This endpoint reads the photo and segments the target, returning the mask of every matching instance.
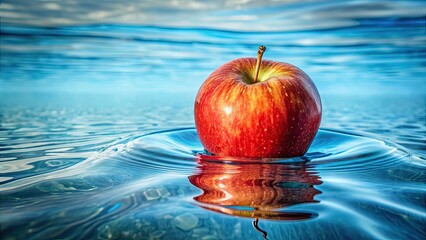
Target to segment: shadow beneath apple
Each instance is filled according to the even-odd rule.
[[[297,212],[283,211],[286,207],[297,204],[319,202],[313,198],[321,192],[314,187],[322,183],[317,173],[308,168],[305,162],[290,163],[225,163],[202,158],[199,159],[198,173],[189,177],[189,181],[195,186],[204,192],[200,195],[193,198],[198,202],[200,206],[206,209],[225,214],[256,219],[283,220],[301,220],[310,219],[316,217],[318,213],[308,212]]]

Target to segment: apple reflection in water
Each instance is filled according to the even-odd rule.
[[[305,163],[279,164],[254,163],[232,164],[206,161],[200,160],[199,173],[188,177],[191,183],[203,191],[203,193],[193,199],[200,203],[203,208],[230,215],[246,217],[257,219],[290,220],[299,220],[308,219],[317,215],[311,212],[298,212],[282,211],[285,207],[301,203],[309,203],[318,202],[313,198],[321,192],[313,187],[322,183],[318,175],[308,169]]]

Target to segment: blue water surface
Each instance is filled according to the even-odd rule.
[[[47,1],[5,0],[0,3],[0,228],[3,239],[262,239],[265,231],[268,239],[422,239],[426,238],[425,181],[426,139],[426,67],[425,2],[421,1],[133,1]],[[262,160],[252,163],[206,156],[194,128],[193,105],[196,93],[207,76],[223,63],[239,57],[254,57],[260,44],[268,46],[264,58],[291,63],[301,68],[313,79],[322,97],[323,117],[320,130],[307,154],[301,158]]]

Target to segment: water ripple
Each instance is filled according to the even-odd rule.
[[[201,225],[209,226],[210,231],[223,238],[217,220],[223,214],[242,217],[248,220],[228,219],[248,224],[251,218],[261,219],[263,226],[274,229],[275,221],[285,221],[287,225],[278,228],[292,237],[301,223],[308,219],[310,231],[305,231],[305,236],[324,228],[337,228],[337,233],[326,231],[323,239],[337,237],[365,237],[387,239],[397,236],[402,239],[408,236],[405,232],[395,232],[395,225],[411,230],[417,237],[425,233],[419,228],[425,220],[424,207],[424,172],[425,162],[398,145],[357,134],[321,128],[305,157],[286,159],[252,159],[222,158],[203,154],[203,149],[194,128],[182,128],[119,139],[90,157],[73,165],[45,173],[13,180],[7,179],[0,185],[2,202],[1,210],[6,222],[2,221],[2,232],[23,238],[35,239],[47,236],[60,238],[67,237],[82,239],[92,236],[120,236],[125,238],[136,229],[146,234],[170,232],[169,226],[176,224],[182,211],[192,213]],[[48,213],[52,221],[38,221],[33,217]],[[351,219],[349,225],[329,225],[340,219]],[[85,229],[79,237],[72,233],[79,227]],[[74,206],[75,201],[84,202],[84,207]],[[49,160],[55,166],[62,166],[61,162]],[[63,207],[51,209],[53,203]],[[279,233],[269,230],[270,237]],[[28,232],[18,232],[20,228],[28,229]],[[8,223],[19,223],[16,228]],[[346,232],[355,227],[356,232]],[[246,233],[238,233],[240,238]],[[176,238],[187,238],[183,235]]]
[[[307,153],[303,157],[286,159],[281,158],[273,159],[244,159],[213,156],[203,154],[204,149],[195,130],[190,128],[155,133],[143,136],[134,140],[130,143],[131,147],[127,146],[126,151],[118,152],[114,157],[120,156],[119,159],[135,160],[144,167],[148,167],[154,169],[160,167],[160,171],[168,170],[185,171],[194,167],[194,160],[202,160],[226,162],[263,162],[278,163],[307,161],[318,169],[329,171],[344,171],[348,172],[361,171],[369,171],[398,164],[411,154],[403,148],[389,142],[374,139],[351,133],[340,132],[324,129],[320,130]],[[141,163],[140,159],[145,159]]]

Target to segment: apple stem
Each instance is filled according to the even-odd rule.
[[[258,231],[262,233],[264,239],[268,240],[267,236],[267,232],[266,231],[261,229],[262,228],[259,228],[258,224],[259,220],[257,217],[253,222],[252,224],[254,228]]]
[[[255,73],[253,83],[256,83],[258,79],[258,76],[259,72],[262,59],[263,53],[265,52],[266,48],[265,46],[259,46],[257,58]]]

